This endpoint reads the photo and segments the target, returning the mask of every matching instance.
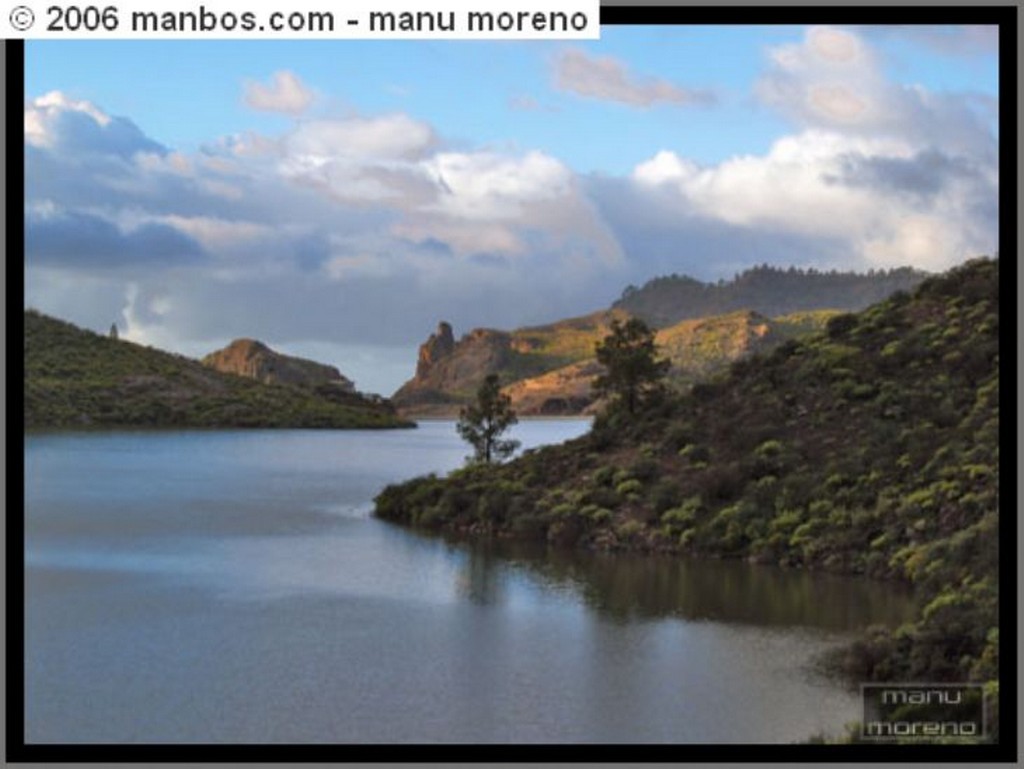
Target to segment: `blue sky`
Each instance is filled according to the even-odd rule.
[[[461,333],[476,325],[514,327],[605,307],[627,285],[672,271],[714,280],[761,261],[861,269],[909,264],[939,270],[996,246],[997,44],[991,27],[605,27],[600,41],[489,42],[347,41],[275,42],[30,41],[26,46],[27,303],[98,330],[117,320],[128,337],[198,356],[236,336],[256,336],[289,352],[327,357],[366,389],[389,393],[413,370],[416,345],[443,316]]]
[[[322,113],[403,111],[420,117],[454,140],[542,149],[565,161],[578,172],[625,173],[648,156],[652,147],[675,150],[707,164],[738,154],[763,152],[786,127],[784,120],[752,99],[751,86],[764,68],[767,48],[802,38],[802,27],[691,27],[605,27],[600,41],[563,42],[327,41],[289,42],[111,41],[34,41],[27,46],[26,93],[35,95],[57,90],[95,102],[111,114],[128,116],[155,140],[181,150],[196,150],[212,138],[242,131],[279,132],[287,128],[287,119],[245,108],[240,84],[247,79],[265,80],[276,71],[290,70],[323,96]],[[621,59],[636,71],[710,90],[717,96],[714,106],[685,109],[662,104],[638,114],[631,106],[567,94],[552,87],[550,59],[567,46]],[[872,36],[893,81],[937,91],[976,91],[996,97],[997,76],[995,56],[949,56],[912,37],[876,28]],[[535,111],[520,108],[527,98],[538,102]]]

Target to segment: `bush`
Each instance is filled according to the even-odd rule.
[[[633,464],[630,470],[631,476],[641,481],[649,481],[655,478],[660,472],[660,467],[657,461],[652,458],[645,458],[639,460]]]
[[[601,507],[616,508],[619,504],[621,500],[618,494],[614,489],[603,487],[598,487],[587,490],[580,501],[585,504],[593,504]]]
[[[645,527],[640,521],[634,520],[627,520],[616,527],[615,530],[616,535],[619,539],[628,541],[638,536],[644,531]]]
[[[597,485],[609,487],[612,485],[615,474],[615,468],[608,466],[603,466],[594,472],[590,480]]]
[[[666,480],[658,482],[650,491],[649,498],[656,514],[660,514],[676,505],[680,502],[681,490],[677,483]]]
[[[848,335],[851,330],[857,326],[858,320],[856,315],[851,313],[844,313],[830,318],[826,323],[826,331],[830,339],[836,339]]]
[[[691,526],[696,522],[698,517],[703,511],[703,506],[699,496],[693,496],[688,499],[682,504],[667,510],[661,515],[661,521],[672,529],[684,529]]]
[[[630,478],[623,481],[617,485],[615,490],[618,495],[623,496],[638,493],[642,490],[643,486],[640,480]]]

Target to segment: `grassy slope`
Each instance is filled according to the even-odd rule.
[[[859,314],[835,316],[823,332],[738,363],[717,380],[698,384],[688,396],[668,398],[634,417],[612,413],[599,418],[589,435],[561,446],[540,449],[504,466],[465,468],[444,479],[429,477],[386,488],[375,501],[378,517],[417,526],[588,547],[650,549],[730,557],[913,581],[924,597],[920,618],[895,631],[879,630],[848,651],[842,666],[861,680],[979,680],[993,686],[998,664],[997,570],[998,414],[998,262],[981,260],[925,282],[912,295],[899,294]]]
[[[133,426],[156,427],[305,427],[356,428],[408,426],[387,409],[355,396],[332,395],[330,399],[296,387],[264,385],[256,381],[213,371],[197,361],[127,342],[110,339],[33,311],[25,311],[25,425],[26,429]]]
[[[675,387],[685,387],[724,370],[733,362],[747,355],[768,350],[789,339],[824,327],[828,319],[839,313],[835,310],[817,310],[770,319],[749,311],[740,311],[723,315],[683,321],[657,332],[656,339],[660,355],[671,361],[669,379]],[[593,345],[600,339],[595,336],[588,353],[571,364],[537,376],[519,380],[506,387],[515,409],[522,414],[542,413],[545,404],[554,399],[571,399],[584,404],[593,398],[592,381],[602,371],[593,354]],[[585,346],[577,345],[579,356],[586,352]],[[600,405],[589,404],[588,411]]]
[[[612,321],[629,318],[627,313],[617,310],[593,312],[588,315],[572,318],[541,326],[521,328],[511,332],[514,347],[523,350],[523,354],[543,360],[548,369],[593,357],[595,344],[600,341],[609,333]]]

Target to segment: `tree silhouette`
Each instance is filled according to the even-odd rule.
[[[511,406],[511,401],[508,395],[501,393],[498,374],[488,374],[477,390],[475,402],[461,408],[457,428],[459,435],[474,447],[474,455],[468,459],[474,463],[488,464],[501,461],[511,455],[521,443],[516,440],[500,439],[501,435],[518,420]]]
[[[624,323],[615,319],[611,325],[611,333],[595,346],[597,361],[606,367],[606,372],[595,379],[593,387],[598,396],[610,395],[624,405],[629,414],[634,414],[637,408],[648,394],[661,390],[670,364],[668,360],[658,359],[654,338],[656,333],[638,318],[631,318]]]

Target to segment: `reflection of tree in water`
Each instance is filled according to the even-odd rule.
[[[700,560],[648,554],[602,554],[552,548],[519,542],[489,542],[469,545],[463,551],[467,560],[460,576],[460,590],[475,603],[492,604],[501,600],[505,569],[519,569],[559,589],[569,588],[580,594],[587,605],[616,620],[669,617],[763,625],[798,625],[835,630],[856,630],[872,624],[897,625],[913,617],[914,601],[911,592],[899,585],[860,578],[792,570],[737,561]]]
[[[458,575],[457,586],[458,593],[474,603],[482,605],[494,605],[500,603],[503,597],[503,564],[500,558],[482,548],[470,547],[465,550],[465,562]]]

